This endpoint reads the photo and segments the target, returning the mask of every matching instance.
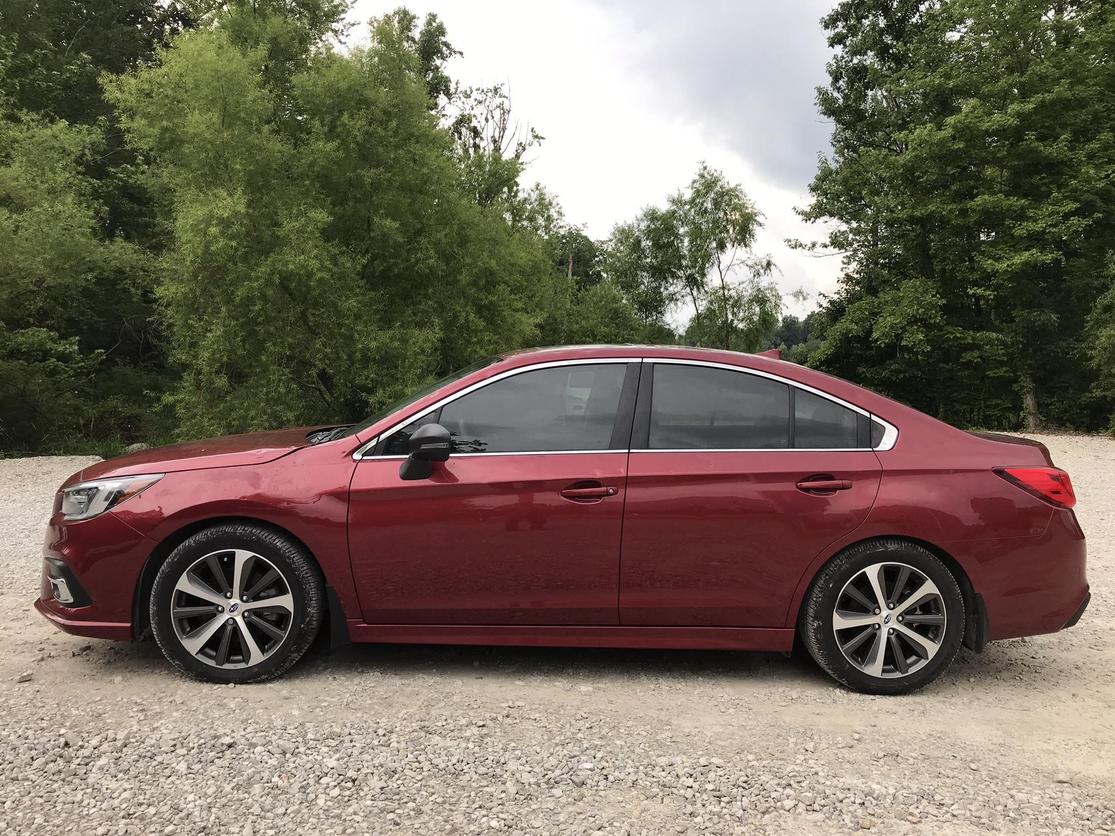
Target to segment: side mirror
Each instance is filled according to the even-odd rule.
[[[449,431],[441,425],[435,423],[422,426],[411,435],[408,441],[409,455],[400,468],[400,477],[404,480],[415,480],[429,478],[433,471],[433,463],[446,461],[450,456],[452,445]]]

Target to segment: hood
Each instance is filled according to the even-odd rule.
[[[176,472],[212,468],[262,464],[279,458],[309,444],[306,435],[316,427],[302,427],[281,430],[240,434],[217,438],[185,442],[136,452],[93,464],[71,478],[67,483],[113,476]]]

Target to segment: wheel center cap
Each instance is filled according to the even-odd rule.
[[[891,621],[891,615],[892,614],[888,613],[883,617],[883,624],[889,624]]]
[[[228,609],[228,614],[232,615],[237,613],[240,607],[239,603],[231,603]]]

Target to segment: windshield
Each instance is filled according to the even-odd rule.
[[[352,436],[366,429],[378,421],[431,393],[445,385],[492,364],[503,358],[497,355],[485,358],[450,374],[434,382],[420,390],[404,397],[386,407],[359,423],[348,427],[330,436],[329,440]]]

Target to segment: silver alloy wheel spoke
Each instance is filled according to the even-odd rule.
[[[886,600],[880,576],[883,570],[884,564],[878,564],[863,571],[870,584],[875,597],[877,607],[882,608],[886,608]]]
[[[881,562],[864,567],[847,582],[838,594],[832,617],[832,628],[838,645],[846,660],[868,676],[880,678],[900,678],[915,673],[934,658],[944,639],[947,623],[944,599],[936,585],[924,573],[909,565],[896,562]]]
[[[878,605],[849,583],[844,592],[851,598],[863,607],[869,610]]]
[[[239,620],[235,623],[238,625],[246,656],[245,665],[253,665],[263,660],[265,654],[258,645],[251,633],[246,622]]]
[[[269,560],[247,549],[227,548],[203,556],[185,570],[175,585],[170,606],[171,619],[178,639],[185,650],[203,663],[220,668],[243,668],[259,664],[280,648],[289,636],[295,624],[295,602],[291,587],[279,568]]]
[[[228,660],[231,641],[232,636],[236,630],[234,624],[230,621],[226,621],[215,656],[215,661],[218,666],[222,666],[226,664]]]
[[[880,631],[875,633],[875,640],[865,659],[862,669],[872,676],[881,677],[885,661],[885,653],[886,647],[883,633]]]
[[[175,607],[172,612],[174,618],[189,618],[207,615],[216,615],[218,610],[216,605],[209,604],[200,606],[191,606]]]
[[[196,655],[221,626],[225,623],[225,619],[214,613],[213,617],[203,625],[181,639],[183,645],[190,654]]]
[[[878,622],[878,617],[872,613],[863,614],[839,610],[834,611],[833,620],[834,629],[840,630],[855,627],[870,627]]]
[[[293,597],[289,594],[285,594],[269,598],[246,602],[241,605],[241,611],[247,611],[265,609],[280,609],[293,613]]]
[[[945,616],[941,614],[930,613],[926,614],[918,614],[904,614],[904,621],[907,625],[911,624],[942,625],[945,623]]]
[[[894,663],[899,673],[904,675],[909,672],[909,667],[906,658],[904,649],[902,648],[897,634],[888,634],[888,642]]]
[[[188,570],[179,580],[175,587],[175,592],[182,592],[215,605],[223,605],[227,602],[223,595],[197,580]]]
[[[256,556],[251,553],[240,549],[234,551],[234,570],[232,586],[232,594],[235,599],[240,599],[244,594],[244,583],[246,578],[250,572],[251,566]]]
[[[933,656],[936,651],[937,643],[931,641],[924,636],[913,631],[902,624],[895,624],[895,630],[906,638],[921,657],[927,660]]]
[[[276,640],[281,641],[285,636],[285,632],[271,624],[266,618],[253,618],[250,623]]]
[[[206,559],[206,563],[209,568],[211,573],[220,586],[220,593],[228,593],[231,591],[223,568],[216,554],[211,554]]]
[[[869,627],[860,632],[857,636],[841,646],[842,651],[846,654],[851,653],[857,649],[869,638],[877,634],[874,630]]]
[[[901,602],[897,604],[894,609],[897,614],[904,614],[906,610],[916,606],[932,596],[940,597],[940,593],[935,584],[927,578],[913,593]]]

